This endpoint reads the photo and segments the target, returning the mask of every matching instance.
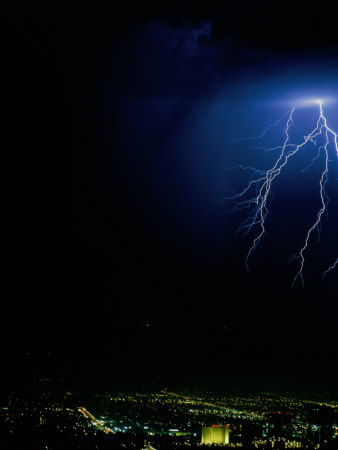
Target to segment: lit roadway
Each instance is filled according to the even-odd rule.
[[[338,408],[338,405],[336,404],[322,402],[309,400],[300,400],[301,402],[306,403],[322,406],[324,406],[336,409]],[[290,400],[286,397],[280,397],[287,400]]]
[[[83,407],[78,407],[78,409],[86,418],[90,419],[93,425],[98,429],[106,433],[114,433],[115,435],[115,432],[109,428],[105,426],[88,411]]]
[[[244,414],[261,419],[262,415],[261,414],[250,411],[239,411],[235,409],[229,408],[215,404],[199,400],[185,396],[173,393],[172,392],[162,391],[163,393],[180,398],[181,398],[189,402],[189,403],[193,403],[218,409],[226,411],[227,413],[231,413],[235,415],[240,415]]]

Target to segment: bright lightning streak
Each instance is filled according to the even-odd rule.
[[[317,139],[321,138],[325,140],[324,144],[319,147],[317,154],[302,171],[302,174],[318,161],[323,152],[325,163],[322,170],[319,183],[320,205],[316,218],[306,233],[304,243],[300,250],[290,257],[290,261],[298,261],[298,270],[292,282],[293,287],[299,279],[303,289],[304,283],[304,278],[303,274],[305,262],[305,253],[308,248],[311,237],[314,231],[318,231],[318,241],[320,237],[319,227],[323,216],[327,211],[329,200],[325,190],[328,179],[329,167],[329,145],[332,144],[338,158],[338,135],[328,125],[323,110],[323,101],[319,99],[307,101],[306,105],[316,103],[319,107],[319,113],[313,130],[307,135],[303,137],[303,141],[297,145],[290,142],[290,131],[294,123],[294,116],[295,108],[286,113],[276,122],[266,128],[260,135],[249,138],[231,140],[238,142],[262,138],[271,128],[280,124],[284,117],[288,116],[284,130],[284,143],[280,146],[271,148],[257,147],[266,151],[279,150],[279,156],[271,169],[265,170],[259,170],[253,167],[238,165],[232,168],[251,171],[251,176],[245,188],[227,199],[236,201],[235,206],[227,212],[239,211],[243,209],[250,209],[249,215],[240,226],[238,231],[246,235],[251,232],[256,232],[245,259],[246,266],[249,271],[249,259],[260,244],[266,230],[266,222],[269,211],[267,204],[268,200],[272,195],[271,187],[291,158],[300,152],[309,142],[316,145]],[[334,264],[324,272],[323,278],[338,265],[338,257]],[[245,198],[253,189],[254,195],[249,198]]]
[[[334,269],[335,269],[335,268],[338,264],[338,257],[336,260],[328,269],[324,271],[323,276],[322,278],[324,279],[328,273],[329,272]]]
[[[289,113],[287,112],[286,112],[275,122],[269,125],[260,135],[256,136],[249,137],[243,138],[237,139],[239,138],[234,138],[226,142],[239,142],[248,141],[261,138],[265,136],[269,130],[279,125],[287,114]]]

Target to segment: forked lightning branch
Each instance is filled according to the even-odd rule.
[[[331,129],[324,114],[322,100],[313,100],[318,106],[318,114],[314,127],[310,133],[306,135],[300,143],[296,144],[291,142],[290,131],[294,125],[295,107],[285,114],[276,123],[271,125],[261,134],[252,138],[237,139],[238,142],[261,138],[273,127],[285,120],[284,135],[284,142],[279,146],[264,150],[273,150],[277,152],[278,156],[272,167],[267,170],[259,170],[253,167],[239,165],[234,167],[251,172],[251,176],[246,186],[241,191],[226,199],[236,202],[230,212],[248,210],[247,218],[240,224],[239,231],[245,235],[252,235],[252,241],[245,258],[245,263],[248,270],[250,259],[259,245],[266,231],[266,224],[269,213],[268,201],[272,194],[272,188],[292,158],[300,152],[308,145],[323,142],[317,149],[316,154],[310,163],[304,168],[303,172],[313,165],[324,159],[324,165],[319,170],[319,182],[318,186],[320,198],[320,204],[313,221],[304,232],[304,240],[297,252],[290,257],[290,261],[296,261],[298,265],[292,282],[292,286],[299,282],[304,287],[304,269],[306,253],[314,233],[320,234],[320,226],[327,212],[329,200],[326,190],[329,174],[330,161],[329,154],[331,148],[338,159],[338,140],[337,133]],[[323,274],[323,279],[331,271],[338,267],[338,258],[327,267]]]

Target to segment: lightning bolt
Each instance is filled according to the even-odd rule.
[[[328,273],[329,272],[334,269],[335,269],[338,264],[338,257],[335,262],[326,270],[324,272],[322,278],[324,279]]]
[[[321,171],[319,184],[320,206],[314,221],[309,227],[305,235],[304,243],[300,250],[290,257],[289,261],[298,261],[298,270],[292,282],[292,287],[299,281],[303,289],[304,283],[304,275],[305,255],[314,232],[318,232],[318,241],[320,237],[320,227],[323,215],[328,213],[328,207],[329,199],[326,193],[326,185],[328,181],[329,167],[329,144],[333,145],[338,159],[338,135],[328,125],[323,109],[322,100],[316,100],[319,110],[314,127],[310,133],[303,137],[302,141],[297,144],[290,142],[290,131],[294,123],[295,107],[282,116],[279,120],[266,128],[260,135],[247,138],[231,140],[238,142],[247,141],[264,137],[272,127],[279,125],[286,116],[287,120],[283,131],[284,137],[283,144],[272,148],[256,147],[266,151],[280,151],[272,168],[265,170],[260,170],[253,167],[237,165],[229,170],[237,169],[250,171],[251,175],[247,184],[241,191],[224,199],[235,201],[235,206],[227,212],[233,212],[248,209],[249,213],[247,218],[240,224],[238,231],[245,235],[253,233],[252,243],[245,257],[245,264],[248,271],[250,258],[260,244],[266,230],[266,223],[269,212],[267,204],[269,199],[272,195],[271,187],[291,159],[297,154],[309,143],[316,145],[319,138],[325,141],[319,148],[316,155],[302,171],[303,173],[319,160],[321,155],[324,154],[324,167]],[[334,264],[323,273],[323,278],[338,265],[338,257]]]

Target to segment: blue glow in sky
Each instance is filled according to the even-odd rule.
[[[298,268],[292,283],[293,287],[299,280],[304,288],[304,280],[305,256],[312,242],[313,233],[317,235],[318,243],[321,237],[321,229],[324,218],[329,218],[328,207],[330,200],[327,190],[330,173],[331,160],[337,165],[338,157],[338,135],[329,125],[323,107],[327,100],[316,98],[305,98],[296,103],[301,112],[306,107],[317,108],[317,118],[310,132],[304,130],[301,140],[293,140],[292,129],[296,124],[295,120],[296,106],[280,119],[267,127],[264,131],[255,137],[239,139],[235,141],[240,143],[260,140],[264,139],[275,128],[280,128],[282,123],[284,123],[282,130],[283,141],[271,147],[255,146],[257,150],[274,153],[276,155],[274,164],[268,169],[260,169],[253,166],[247,166],[240,164],[235,166],[230,170],[241,170],[249,173],[248,181],[244,188],[225,199],[234,201],[235,205],[229,212],[235,212],[247,210],[247,218],[240,224],[239,231],[246,236],[253,234],[252,242],[245,259],[246,266],[249,271],[249,261],[264,237],[270,209],[269,205],[273,187],[279,180],[280,175],[292,164],[292,160],[307,151],[307,147],[313,147],[314,154],[310,162],[306,162],[300,173],[303,174],[313,166],[317,166],[319,181],[318,191],[320,199],[320,204],[315,217],[305,232],[304,242],[299,251],[290,256],[290,261],[298,261]],[[330,271],[335,269],[336,262],[323,272],[323,279]]]
[[[111,128],[108,115],[99,124],[104,130],[107,141],[105,155],[110,155],[112,147],[119,164],[120,179],[127,180],[123,191],[132,199],[128,207],[136,228],[142,227],[152,243],[155,253],[168,260],[173,260],[178,253],[182,270],[196,271],[197,260],[211,272],[228,273],[245,271],[244,258],[249,245],[235,233],[245,216],[225,214],[228,207],[222,199],[246,185],[248,173],[230,172],[226,169],[238,164],[254,166],[261,170],[267,170],[274,165],[275,154],[257,149],[249,142],[228,142],[235,138],[256,136],[295,106],[295,125],[292,131],[295,142],[310,132],[318,113],[316,100],[321,98],[329,126],[338,131],[338,66],[329,57],[315,60],[310,54],[276,53],[237,46],[230,49],[212,39],[213,31],[207,21],[200,27],[185,29],[173,29],[160,23],[153,23],[138,31],[137,40],[126,43],[120,56],[121,87],[110,85],[108,78],[102,90],[104,111],[112,111],[118,118],[118,126]],[[278,185],[273,186],[271,212],[264,241],[253,258],[250,275],[252,279],[266,270],[278,274],[289,288],[294,276],[294,267],[286,263],[304,239],[302,232],[311,221],[319,198],[308,194],[319,185],[318,173],[311,168],[299,178],[301,172],[315,155],[309,149],[303,160],[294,159],[287,176],[281,175]],[[318,280],[337,255],[331,252],[332,241],[326,241],[326,236],[334,235],[336,229],[322,233],[321,250],[312,246],[313,253],[305,263],[305,271],[316,272]],[[273,129],[257,146],[272,147],[283,142],[282,125]],[[330,227],[335,217],[334,202],[336,185],[330,180],[326,188],[331,200],[329,206]],[[115,190],[111,188],[112,178],[105,156],[102,161],[108,191],[112,191],[110,203],[115,204]],[[316,267],[323,259],[323,253],[327,253],[326,265]],[[100,77],[94,87],[103,85]],[[331,282],[332,275],[328,274],[327,283]],[[133,205],[143,205],[134,210]],[[332,177],[338,177],[332,170]]]

